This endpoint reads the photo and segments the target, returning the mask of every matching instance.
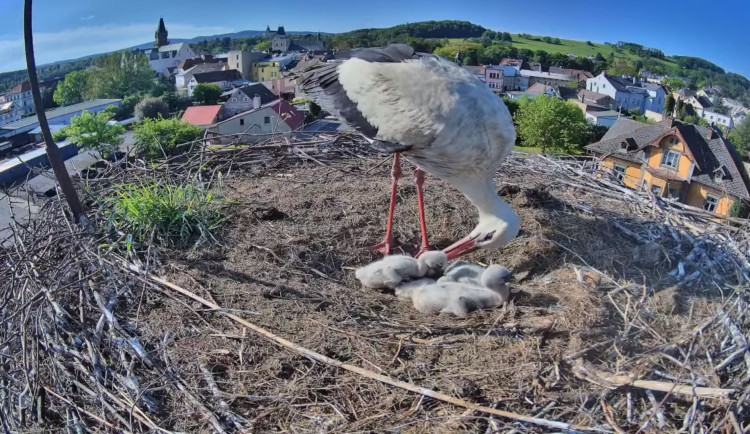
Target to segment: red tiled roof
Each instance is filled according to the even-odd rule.
[[[9,92],[12,94],[22,93],[24,92],[31,91],[30,81],[29,83],[28,81],[17,85]]]
[[[288,124],[292,130],[296,130],[304,124],[304,115],[284,100],[278,100],[275,102],[268,105]]]
[[[182,117],[182,121],[198,126],[205,126],[214,124],[218,120],[218,116],[222,107],[221,105],[212,105],[208,106],[189,106]]]

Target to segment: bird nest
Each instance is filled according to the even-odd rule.
[[[509,304],[462,318],[421,314],[389,293],[362,288],[354,277],[354,268],[379,258],[367,248],[383,238],[389,200],[389,161],[350,136],[321,135],[311,138],[272,137],[256,146],[197,150],[154,166],[130,157],[77,180],[82,191],[105,196],[117,182],[209,182],[230,204],[224,228],[213,243],[188,250],[131,246],[120,235],[98,230],[100,214],[92,208],[92,226],[82,228],[66,223],[62,202],[54,197],[41,204],[39,215],[16,224],[0,253],[3,325],[0,414],[6,431],[79,429],[137,432],[398,431],[545,432],[550,430],[740,432],[748,429],[750,355],[748,351],[748,228],[744,221],[718,220],[703,212],[627,189],[597,172],[591,161],[513,154],[497,176],[498,191],[523,219],[519,237],[501,250],[473,253],[468,259],[481,264],[501,263],[516,275]],[[468,233],[477,221],[473,207],[445,182],[427,177],[425,193],[430,241],[440,249]],[[404,253],[414,254],[420,241],[417,201],[412,174],[406,169],[398,197],[393,235]]]

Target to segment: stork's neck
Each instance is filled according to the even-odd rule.
[[[474,178],[472,179],[467,179],[451,180],[453,185],[467,197],[478,210],[480,222],[491,217],[501,217],[508,212],[512,213],[512,209],[497,195],[495,184],[491,178],[481,179],[483,178]]]
[[[520,220],[510,206],[497,195],[496,186],[491,177],[483,178],[474,178],[468,177],[452,181],[452,184],[467,197],[478,210],[479,221],[471,235],[476,235],[480,233],[486,233],[494,230],[498,230],[502,233],[495,242],[503,245],[515,237],[520,227]]]

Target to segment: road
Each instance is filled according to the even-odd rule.
[[[27,221],[29,217],[38,212],[38,206],[34,203],[37,197],[42,196],[49,192],[54,193],[56,184],[51,168],[30,179],[24,184],[13,189],[10,194],[0,193],[0,243],[4,244],[9,234],[8,228],[12,223],[12,216],[23,222]],[[71,176],[75,176],[100,160],[89,151],[84,151],[65,161],[66,169]],[[129,152],[135,144],[132,131],[126,131],[123,142],[119,149],[124,152]]]

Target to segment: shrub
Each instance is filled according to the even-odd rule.
[[[53,133],[52,135],[55,142],[59,142],[67,140],[69,134],[68,133],[68,127],[65,127]]]
[[[748,218],[748,214],[750,214],[750,206],[745,202],[741,200],[735,200],[729,210],[729,214],[731,217],[742,218]]]
[[[221,95],[222,91],[220,86],[212,83],[206,84],[199,84],[194,88],[192,96],[195,100],[200,102],[201,104],[210,105],[216,104]]]
[[[162,98],[143,98],[135,107],[135,116],[137,121],[142,121],[145,119],[167,118],[169,115],[169,106]]]
[[[108,124],[111,115],[104,110],[96,114],[92,114],[87,111],[83,111],[81,115],[72,118],[69,126],[65,128],[69,141],[84,149],[93,150],[97,151],[102,157],[107,158],[116,152],[119,146],[123,141],[123,136],[125,129],[122,125],[116,124],[112,125]]]
[[[193,141],[199,138],[203,134],[203,130],[199,127],[181,121],[178,119],[175,118],[171,119],[147,119],[134,127],[134,136],[136,140],[136,147],[139,153],[145,157],[150,158],[158,158],[175,154],[178,150],[177,145]]]
[[[127,119],[133,117],[134,115],[135,106],[145,97],[141,94],[135,94],[126,97],[123,99],[120,107],[118,113],[115,118],[121,120]]]
[[[193,184],[183,185],[155,184],[145,185],[125,184],[114,187],[114,195],[103,200],[103,207],[109,221],[116,229],[132,235],[134,241],[138,243],[150,243],[152,239],[162,245],[183,247],[192,244],[196,246],[213,239],[213,235],[223,222],[221,214],[220,200],[210,191]]]

